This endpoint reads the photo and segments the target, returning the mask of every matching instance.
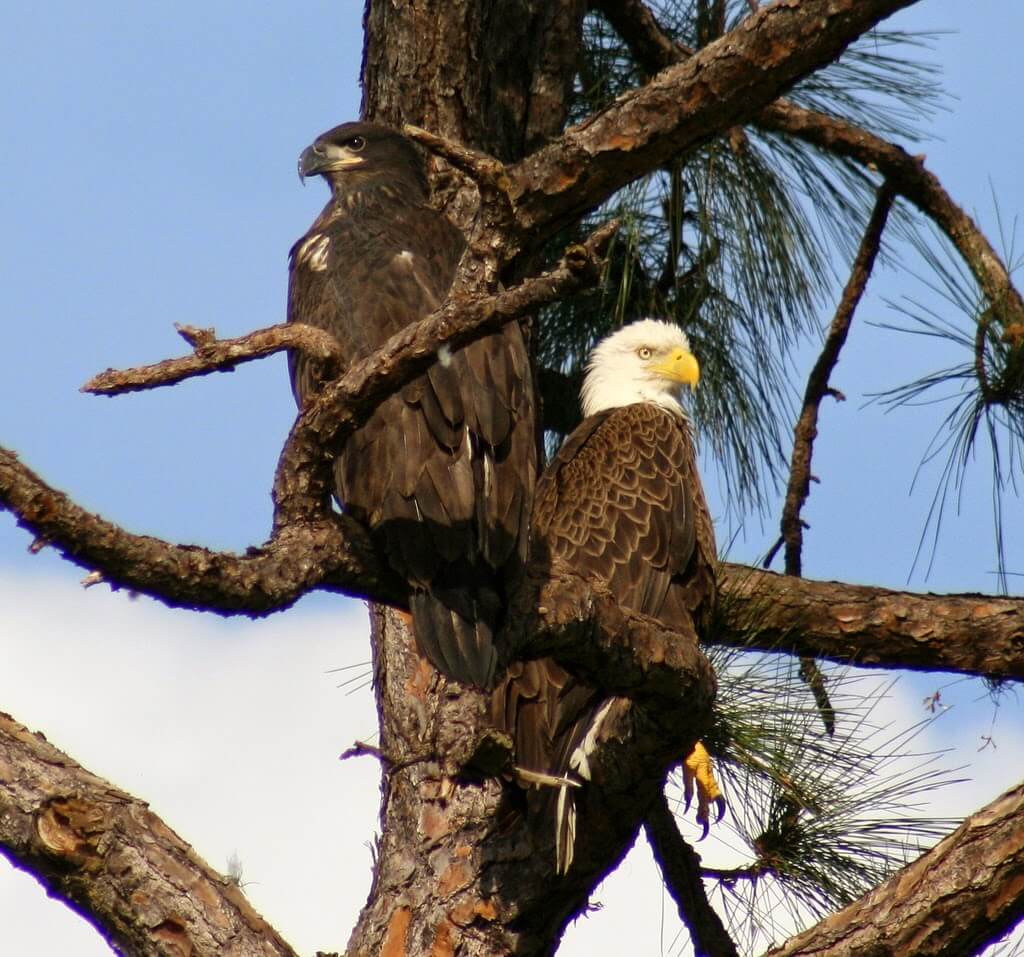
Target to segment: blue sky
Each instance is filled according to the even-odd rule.
[[[81,395],[77,387],[98,370],[153,361],[184,351],[173,323],[214,326],[221,335],[237,335],[284,319],[287,249],[325,202],[320,182],[301,187],[294,172],[297,154],[318,132],[358,113],[362,2],[224,3],[17,5],[6,12],[0,55],[6,149],[0,152],[0,278],[6,327],[0,358],[0,442],[81,503],[134,530],[221,548],[242,549],[268,535],[272,470],[294,412],[282,357],[171,389],[108,400]],[[341,948],[363,894],[376,799],[375,768],[338,766],[334,756],[373,725],[367,692],[346,697],[326,669],[365,659],[365,618],[359,604],[316,595],[268,623],[226,622],[77,587],[81,573],[47,552],[30,558],[27,536],[0,514],[0,707],[39,729],[95,770],[147,798],[218,868],[235,848],[252,876],[252,898],[300,949]],[[928,505],[928,489],[908,494],[914,471],[941,417],[934,408],[885,413],[865,396],[950,361],[940,347],[864,325],[895,318],[883,299],[926,295],[907,271],[890,269],[874,279],[833,382],[850,401],[825,407],[816,457],[804,566],[807,575],[904,587]],[[1021,138],[1005,105],[1018,80],[1014,40],[1024,23],[1017,5],[1001,0],[998,17],[966,17],[956,4],[926,2],[898,19],[901,26],[957,30],[936,45],[954,101],[930,125],[936,137],[916,147],[962,205],[995,233],[994,194],[1007,224],[1024,206]],[[980,456],[955,517],[947,525],[930,579],[915,575],[911,587],[938,591],[987,591],[995,586],[988,472]],[[950,799],[961,813],[1010,784],[1007,755],[1020,752],[1020,711],[1011,702],[994,713],[975,683],[959,682],[942,693],[961,715],[955,735],[981,784]],[[30,882],[0,870],[0,925],[22,955],[56,953],[69,932],[76,953],[105,953],[77,920],[41,898]],[[341,906],[327,920],[309,887],[299,894],[275,872],[306,873],[335,900],[336,866],[315,880],[307,844],[333,828],[330,859],[352,860]],[[607,913],[581,923],[566,951],[613,953],[615,910],[609,890]],[[777,514],[749,522],[731,555],[752,561],[775,537]],[[318,827],[272,829],[267,823],[315,793],[337,795],[302,813]],[[1021,503],[1011,498],[1007,519],[1011,571],[1024,572]],[[915,675],[895,709],[912,717],[922,696],[950,679]],[[1000,755],[972,753],[995,713]],[[237,812],[238,794],[255,807],[251,819]],[[645,902],[661,901],[655,882]]]

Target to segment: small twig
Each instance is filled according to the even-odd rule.
[[[217,340],[214,329],[200,329],[189,326],[176,326],[178,333],[195,348],[192,355],[163,361],[152,365],[121,370],[110,369],[95,376],[81,387],[82,392],[108,396],[172,385],[191,377],[222,371],[233,371],[238,364],[255,360],[289,349],[299,350],[328,365],[333,364],[335,373],[342,360],[336,341],[327,331],[302,324],[292,323],[272,326],[234,339]]]
[[[760,566],[765,569],[769,569],[775,557],[780,549],[785,543],[785,539],[780,534],[780,536],[767,552]]]
[[[982,313],[977,323],[974,347],[974,358],[975,372],[978,382],[982,399],[988,405],[998,402],[998,398],[991,387],[985,360],[985,349],[988,330],[994,310],[990,307]]]
[[[710,905],[701,878],[700,855],[683,840],[663,793],[659,793],[649,809],[644,822],[645,832],[655,858],[661,870],[666,888],[676,903],[680,917],[689,929],[695,953],[699,957],[737,957],[738,951],[718,915]]]
[[[772,867],[766,862],[760,860],[751,865],[729,869],[700,867],[700,875],[704,878],[715,880],[728,884],[740,880],[757,880],[766,874],[772,873]]]
[[[346,760],[355,757],[370,755],[375,757],[383,764],[390,766],[393,762],[382,750],[368,743],[358,740],[356,740],[352,746],[344,751],[339,757],[339,760]]]

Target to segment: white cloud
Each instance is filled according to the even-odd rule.
[[[10,574],[0,584],[0,624],[4,665],[0,673],[0,706],[93,770],[146,801],[218,870],[237,852],[253,905],[302,953],[343,948],[368,890],[371,840],[377,823],[378,768],[370,757],[340,762],[337,756],[354,741],[374,735],[375,717],[369,689],[350,695],[336,686],[354,673],[328,670],[368,659],[365,610],[358,602],[322,601],[264,621],[226,620],[175,611],[99,587],[83,591],[67,581]],[[664,894],[644,839],[594,896],[605,906],[572,924],[561,954],[681,953],[674,904]],[[1013,783],[1024,762],[1024,739],[1011,701],[995,725],[996,749],[976,750],[992,719],[991,706],[977,699],[977,684],[944,691],[945,700],[965,699],[918,740],[919,751],[958,745],[960,752],[946,764],[971,763],[968,782],[938,793],[931,814],[961,815],[979,807]],[[46,898],[35,882],[0,863],[0,918],[6,949],[24,956],[71,952],[84,957],[109,954],[105,944],[75,915]],[[898,684],[877,717],[903,727],[923,717],[919,681]],[[725,851],[713,839],[700,847],[710,863]],[[739,861],[735,849],[723,861]]]

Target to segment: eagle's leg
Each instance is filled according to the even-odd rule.
[[[700,841],[704,839],[709,831],[709,812],[711,804],[715,805],[717,812],[715,823],[720,822],[725,815],[726,803],[714,774],[712,759],[703,744],[698,741],[683,764],[683,772],[685,807],[688,811],[695,789],[698,799],[696,820],[702,825],[703,831]]]

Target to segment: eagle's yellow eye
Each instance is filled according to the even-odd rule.
[[[651,358],[652,354],[652,350],[647,347],[642,347],[637,350],[638,357],[642,360],[647,360]]]

